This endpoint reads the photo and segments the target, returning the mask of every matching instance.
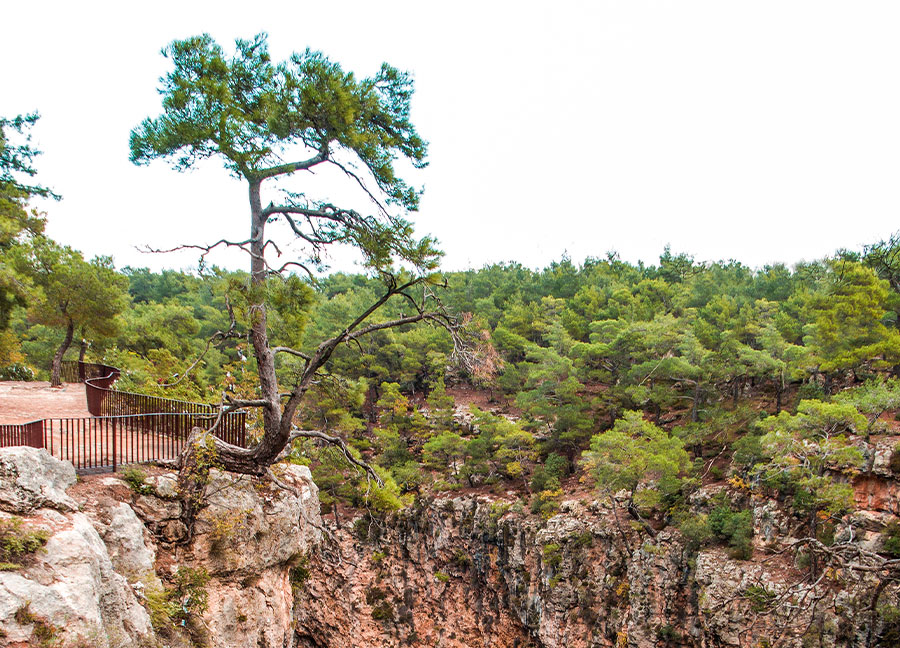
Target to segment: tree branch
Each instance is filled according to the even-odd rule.
[[[306,160],[278,165],[257,171],[253,175],[253,179],[259,181],[281,175],[291,174],[299,170],[307,170],[327,160],[328,158],[328,150],[326,145],[314,156]]]
[[[369,478],[373,479],[380,487],[384,487],[384,482],[369,464],[356,458],[351,454],[344,441],[339,437],[329,435],[319,431],[311,430],[301,430],[295,427],[289,436],[288,445],[298,438],[310,438],[319,439],[324,441],[339,448],[347,461],[353,465],[365,471]]]

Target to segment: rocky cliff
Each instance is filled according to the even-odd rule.
[[[670,527],[651,534],[613,516],[608,502],[589,495],[564,501],[550,518],[530,513],[514,493],[436,498],[380,519],[362,516],[339,529],[320,518],[317,491],[305,466],[278,466],[276,480],[249,479],[212,470],[192,533],[185,527],[174,474],[156,469],[140,474],[89,476],[77,482],[70,466],[37,449],[0,449],[0,549],[6,562],[0,575],[0,644],[11,646],[197,646],[254,648],[435,647],[556,648],[686,646],[701,648],[759,646],[892,646],[900,620],[889,617],[898,604],[896,583],[884,582],[879,572],[852,573],[835,564],[822,564],[814,582],[803,581],[810,571],[789,552],[797,526],[779,502],[743,493],[742,507],[752,510],[753,542],[750,560],[738,560],[722,545],[691,542]],[[872,451],[869,474],[855,480],[859,510],[834,529],[835,547],[849,539],[862,552],[877,552],[883,544],[885,523],[899,519],[900,494],[883,452]],[[692,494],[692,510],[702,515],[725,490],[734,498],[736,488],[719,485]]]
[[[351,528],[331,529],[331,540],[311,566],[314,574],[296,598],[295,615],[298,645],[309,648],[348,646],[534,647],[555,648],[682,646],[710,647],[833,646],[891,646],[898,621],[890,616],[898,603],[896,582],[881,591],[875,608],[870,606],[879,581],[876,573],[854,574],[829,566],[818,579],[807,580],[808,568],[795,564],[787,552],[797,528],[776,501],[746,497],[753,512],[754,537],[751,560],[735,559],[725,546],[695,547],[677,531],[666,529],[651,537],[627,524],[617,525],[607,504],[594,499],[563,501],[559,513],[546,520],[526,512],[521,502],[483,495],[438,499],[379,521],[359,517]],[[885,519],[895,519],[900,501],[895,484],[882,487],[884,511],[859,510],[836,534],[855,533],[860,547],[878,550]],[[694,495],[693,506],[698,513],[705,511],[722,487],[703,489]],[[858,494],[863,499],[871,480],[859,479]]]

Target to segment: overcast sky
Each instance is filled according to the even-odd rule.
[[[734,258],[754,266],[822,257],[840,247],[858,248],[900,228],[900,2],[761,1],[575,2],[210,2],[45,2],[30,0],[0,7],[0,116],[39,110],[35,141],[45,154],[38,160],[39,179],[65,197],[47,206],[50,235],[91,255],[112,254],[118,266],[186,267],[196,255],[163,257],[139,253],[135,248],[247,236],[249,225],[246,187],[214,162],[182,175],[162,161],[138,168],[128,162],[128,132],[144,118],[159,114],[158,78],[169,69],[159,50],[170,41],[207,31],[230,51],[234,39],[266,30],[275,60],[311,46],[362,76],[376,72],[382,60],[414,74],[413,121],[429,144],[430,167],[409,177],[425,189],[421,210],[413,216],[418,232],[436,235],[446,253],[444,268],[461,269],[509,259],[540,268],[566,253],[577,262],[616,249],[625,260],[655,262],[666,244],[704,260]],[[340,201],[342,190],[327,179],[303,176],[292,186]]]

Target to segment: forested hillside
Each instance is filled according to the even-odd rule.
[[[382,331],[339,348],[302,408],[303,426],[339,435],[382,471],[387,488],[371,488],[330,447],[297,446],[295,456],[311,463],[326,497],[374,510],[397,508],[422,492],[488,486],[522,489],[535,509],[552,513],[568,475],[590,472],[609,491],[631,488],[635,517],[672,522],[685,492],[705,479],[763,480],[794,493],[799,505],[840,513],[850,503],[837,484],[810,485],[816,464],[859,470],[863,463],[844,434],[891,434],[897,424],[880,416],[900,406],[900,387],[892,376],[900,363],[899,296],[891,287],[893,240],[872,246],[865,254],[847,252],[790,269],[780,264],[755,271],[736,262],[704,264],[666,250],[654,266],[632,265],[611,255],[577,265],[566,259],[537,272],[513,263],[442,275],[434,290],[448,310],[467,319],[469,371],[460,370],[450,335],[441,327],[421,325]],[[201,277],[180,272],[125,268],[118,274],[130,304],[117,317],[115,331],[98,331],[87,325],[69,353],[124,368],[119,388],[219,402],[222,392],[252,398],[255,381],[253,361],[240,339],[222,345],[214,335],[229,328],[229,309],[239,319],[246,275],[214,269]],[[380,279],[337,273],[314,283],[294,276],[269,280],[271,336],[275,342],[312,352],[309,344],[334,334],[343,321],[377,299]],[[66,330],[40,323],[27,308],[18,308],[10,319],[24,364],[44,376]],[[796,445],[815,438],[816,448],[801,466],[794,465]],[[405,303],[397,298],[378,316],[385,319],[403,316]],[[638,482],[647,477],[659,480],[659,489],[639,490]],[[297,370],[289,356],[281,356],[279,372]],[[652,444],[635,443],[635,439],[658,439]]]

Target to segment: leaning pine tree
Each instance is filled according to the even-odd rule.
[[[417,238],[403,215],[418,208],[420,193],[395,172],[396,160],[404,158],[416,168],[425,167],[427,146],[410,121],[411,76],[384,63],[376,76],[359,80],[320,53],[308,50],[278,64],[271,61],[264,33],[249,40],[237,40],[235,53],[229,57],[208,34],[174,42],[162,51],[174,67],[161,81],[162,115],[145,121],[130,134],[131,161],[142,165],[158,158],[169,159],[177,170],[186,170],[203,158],[218,157],[233,175],[248,182],[250,233],[245,240],[220,240],[209,245],[185,245],[206,254],[216,247],[240,248],[250,257],[250,284],[246,289],[246,331],[234,326],[224,336],[246,335],[252,347],[258,370],[258,393],[254,399],[223,399],[224,409],[261,408],[264,433],[258,444],[245,450],[214,437],[218,459],[229,471],[262,475],[292,439],[301,436],[318,437],[342,446],[349,460],[356,462],[339,440],[316,431],[300,430],[292,423],[308,389],[338,347],[375,331],[426,321],[456,331],[456,323],[443,312],[430,290],[440,255],[431,237]],[[267,314],[267,282],[293,269],[311,273],[322,266],[323,254],[336,245],[352,246],[360,252],[367,267],[385,280],[381,296],[349,322],[338,333],[306,351],[270,343]],[[264,207],[263,189],[298,173],[326,167],[335,168],[370,200],[373,214],[364,215],[353,209],[307,198],[304,193],[283,191]],[[301,254],[284,263],[278,243],[267,235],[267,227],[280,221]],[[388,320],[378,318],[378,311],[392,299],[402,299],[411,306],[412,314]],[[299,363],[298,370],[279,376],[275,368],[278,353],[293,356]]]

